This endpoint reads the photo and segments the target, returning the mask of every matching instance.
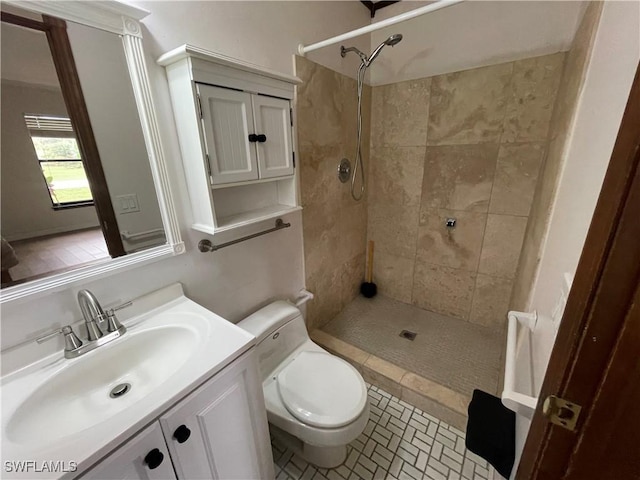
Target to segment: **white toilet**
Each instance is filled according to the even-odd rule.
[[[346,446],[363,432],[369,417],[369,408],[366,385],[358,371],[347,362],[329,353],[310,340],[300,311],[287,302],[277,301],[261,309],[240,322],[237,325],[257,337],[257,350],[260,372],[262,378],[267,414],[272,433],[310,463],[323,468],[331,468],[339,465],[346,459]]]

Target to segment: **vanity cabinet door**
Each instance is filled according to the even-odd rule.
[[[255,141],[250,141],[249,135],[255,136],[253,112],[250,93],[202,84],[196,84],[200,102],[205,141],[213,184],[219,184],[252,180],[258,179],[258,171],[255,145]]]
[[[89,480],[116,480],[120,479],[163,480],[176,479],[171,460],[159,423],[155,422],[147,428],[105,458],[96,466],[80,477]]]
[[[254,112],[255,130],[259,135],[259,139],[256,144],[260,178],[270,178],[294,174],[291,134],[291,117],[290,104],[288,100],[258,95],[253,95],[252,99]]]
[[[159,419],[172,457],[178,479],[265,479],[274,477],[273,465],[263,393],[254,352],[251,350],[203,385]]]

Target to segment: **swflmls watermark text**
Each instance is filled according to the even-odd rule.
[[[41,473],[45,472],[64,473],[73,472],[77,471],[77,462],[73,461],[61,461],[63,460],[51,461],[23,460],[19,460],[15,461],[4,461],[4,471],[10,473]]]

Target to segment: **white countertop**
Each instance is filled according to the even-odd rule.
[[[74,478],[154,420],[183,397],[252,347],[255,343],[255,338],[237,326],[186,298],[180,285],[176,284],[154,293],[157,306],[122,323],[128,327],[125,336],[75,359],[64,359],[61,351],[2,378],[0,388],[2,403],[2,478]],[[117,399],[118,412],[102,420],[100,416],[105,416],[105,412],[96,412],[98,422],[74,433],[65,433],[57,438],[25,441],[23,435],[18,435],[10,422],[14,414],[27,399],[38,393],[38,388],[53,378],[62,374],[79,362],[86,362],[92,356],[114,347],[130,338],[177,323],[185,326],[198,334],[198,341],[188,355],[188,360],[149,393],[143,396],[133,394],[135,386],[128,395]],[[29,471],[23,474],[6,473],[5,464],[9,461],[35,461],[39,467],[46,462],[77,462],[78,471],[65,473]],[[50,424],[62,425],[66,418],[52,420]],[[46,436],[57,437],[58,431]]]

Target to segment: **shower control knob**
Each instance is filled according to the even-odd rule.
[[[267,138],[266,135],[262,134],[258,134],[260,135],[257,135],[257,141],[261,143],[262,143],[266,142]]]
[[[179,443],[183,443],[187,441],[189,439],[191,431],[190,430],[187,426],[183,424],[178,427],[177,428],[174,432],[173,436],[178,442]]]
[[[351,164],[349,160],[344,157],[340,162],[338,166],[338,170],[337,171],[340,182],[345,183],[348,181],[351,176]]]

